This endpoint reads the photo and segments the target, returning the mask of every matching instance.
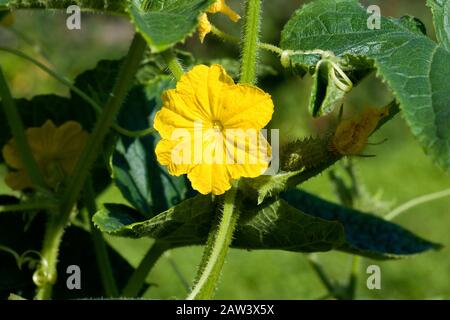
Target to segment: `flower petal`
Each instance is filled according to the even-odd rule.
[[[220,195],[224,193],[231,188],[231,178],[227,170],[227,167],[223,165],[211,164],[199,164],[192,169],[188,174],[188,177],[192,184],[193,188],[203,194],[207,194],[212,193],[216,195]]]
[[[3,157],[5,160],[6,164],[12,168],[17,169],[21,169],[24,167],[21,159],[17,149],[16,143],[14,139],[12,139],[3,147],[2,152]]]
[[[54,136],[56,132],[56,127],[51,120],[47,120],[42,127],[32,127],[27,129],[26,132],[27,139],[31,150],[37,162],[44,160],[49,156],[54,156],[58,151],[56,147],[53,142]]]
[[[230,139],[228,135],[226,142],[226,147],[228,158],[234,161],[227,163],[227,169],[233,179],[238,179],[242,177],[246,177],[251,178],[259,176],[265,172],[269,165],[271,153],[270,145],[262,134],[258,133],[255,140],[255,136],[247,136],[239,139],[246,139],[238,142],[234,139]]]
[[[178,176],[188,173],[194,165],[191,144],[191,140],[169,140],[163,139],[158,142],[155,151],[158,162],[163,165],[167,166],[168,171],[171,175]],[[188,153],[183,153],[183,150],[187,152]]]
[[[182,76],[176,87],[176,92],[190,109],[195,109],[200,115],[197,120],[211,121],[216,119],[222,97],[224,93],[234,82],[232,78],[228,76],[225,70],[222,66],[216,64],[209,67],[205,65],[200,65],[196,66],[190,71]]]
[[[205,38],[207,34],[211,32],[212,28],[211,23],[210,23],[206,13],[205,13],[201,15],[199,19],[198,29],[198,33],[199,37],[201,43],[203,43]]]
[[[219,12],[224,14],[234,22],[237,22],[241,17],[225,3],[225,0],[218,0],[208,8],[207,12],[210,13],[217,13]]]
[[[274,109],[273,102],[270,95],[258,88],[250,85],[237,85],[233,86],[229,86],[225,92],[222,92],[221,107],[219,118],[225,128],[232,128],[249,129],[247,128],[261,129],[266,126],[271,119]]]
[[[5,180],[5,182],[11,189],[16,190],[22,190],[28,188],[32,188],[32,183],[27,174],[24,170],[20,170],[15,172],[10,172],[6,175]]]

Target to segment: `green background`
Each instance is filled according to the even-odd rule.
[[[24,11],[16,13],[13,29],[0,29],[0,45],[19,48],[51,66],[60,73],[72,78],[84,70],[94,67],[98,60],[107,58],[114,59],[124,55],[131,39],[132,28],[126,19],[95,14],[82,14],[82,30],[70,31],[65,28],[66,15],[60,12]],[[403,213],[395,221],[424,238],[444,244],[445,248],[438,252],[430,252],[400,261],[375,261],[362,259],[357,298],[396,299],[450,299],[450,208],[450,197],[440,200],[422,205]],[[371,138],[371,142],[387,141],[379,145],[369,146],[363,153],[377,155],[372,158],[355,157],[354,161],[360,181],[369,195],[378,196],[384,207],[385,212],[417,196],[450,188],[450,179],[427,158],[412,136],[401,117],[397,117]],[[231,250],[223,272],[216,298],[229,299],[316,299],[326,294],[325,289],[302,254],[272,251],[249,251]],[[306,110],[311,81],[309,77],[300,80],[283,71],[274,56],[262,52],[262,61],[274,67],[279,75],[264,76],[259,85],[272,94],[276,107],[271,127],[280,129],[280,139],[284,141],[316,133],[327,119],[312,120]],[[151,298],[181,298],[185,296],[183,281],[174,269],[174,264],[187,282],[193,278],[202,253],[201,247],[176,249],[160,260],[147,279],[152,285],[145,296]],[[36,68],[10,55],[0,53],[0,63],[5,69],[15,97],[31,97],[37,94],[52,93],[66,95],[68,91]],[[303,1],[282,0],[268,1],[264,4],[263,40],[277,45],[282,27],[292,13]],[[346,98],[346,105],[355,108],[384,105],[392,97],[380,81],[370,76]],[[429,34],[434,38],[430,12],[424,1],[364,1],[364,5],[379,4],[383,16],[415,15],[425,23]],[[198,59],[239,58],[238,48],[216,40],[210,35],[202,46],[195,35],[179,47],[191,50]],[[335,280],[345,281],[350,273],[352,256],[341,253],[331,252],[317,255],[327,271]],[[151,243],[151,239],[132,240],[108,237],[108,241],[133,265],[137,265]],[[305,189],[337,202],[327,172],[302,185]],[[369,290],[366,286],[366,266],[377,263],[381,268],[382,290]],[[217,15],[211,19],[228,32],[238,35],[240,27]],[[116,188],[110,187],[99,200],[117,202],[121,196]],[[240,1],[228,1],[231,7],[242,13]],[[0,194],[11,193],[0,181]],[[4,176],[5,168],[0,166],[0,177]]]

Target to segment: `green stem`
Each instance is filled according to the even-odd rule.
[[[71,81],[51,69],[32,57],[18,50],[10,48],[4,47],[0,47],[0,51],[8,52],[24,59],[27,60],[51,76],[62,84],[69,88],[87,103],[92,106],[96,113],[100,114],[102,111],[101,107],[96,101],[83,91],[70,82]],[[137,131],[131,131],[121,127],[117,124],[115,122],[112,126],[114,130],[121,134],[132,138],[144,136],[155,133],[153,128]]]
[[[122,292],[122,297],[136,297],[138,296],[147,277],[149,273],[155,264],[165,251],[169,249],[168,243],[160,242],[155,242],[146,254],[130,278]]]
[[[135,34],[128,54],[119,71],[118,80],[114,86],[110,97],[97,121],[96,125],[85,148],[84,149],[77,163],[74,171],[76,174],[72,176],[69,184],[63,196],[60,211],[60,223],[65,225],[84,185],[90,170],[100,151],[104,139],[114,122],[131,84],[139,67],[140,62],[146,47],[146,42],[139,34]]]
[[[259,48],[272,52],[280,56],[282,56],[281,55],[283,51],[282,49],[272,44],[266,43],[260,43],[258,44]]]
[[[169,252],[165,252],[167,253],[163,256],[167,259],[173,270],[181,282],[187,293],[190,289],[190,285],[188,281],[182,273],[180,269],[177,264],[171,256],[171,253]]]
[[[221,30],[215,26],[216,25],[211,24],[211,33],[217,37],[225,41],[227,41],[231,43],[238,44],[240,43],[240,39]]]
[[[348,281],[347,290],[347,299],[351,300],[355,299],[358,280],[359,275],[361,258],[359,256],[355,255],[354,255],[352,259],[352,270]]]
[[[256,82],[256,70],[258,54],[259,33],[260,29],[261,0],[247,0],[246,5],[245,27],[244,32],[241,67],[241,73],[240,82],[252,84]]]
[[[421,204],[439,199],[445,197],[450,196],[450,189],[446,189],[446,190],[441,191],[421,196],[413,199],[405,203],[393,210],[385,216],[386,221],[387,220],[391,220],[397,217],[398,216],[402,213],[412,208]]]
[[[223,212],[218,225],[214,225],[211,230],[204,252],[197,276],[197,280],[191,292],[187,298],[189,300],[201,300],[212,299],[214,294],[229,247],[232,241],[232,237],[239,217],[239,211],[235,209],[235,205],[237,190],[236,186],[231,188],[225,195]]]
[[[184,71],[172,49],[171,49],[164,51],[161,55],[165,61],[167,65],[167,66],[177,81],[180,80],[184,73]]]
[[[0,213],[7,212],[11,212],[30,211],[39,210],[56,209],[58,205],[58,203],[53,201],[41,201],[39,202],[34,202],[24,203],[9,205],[1,205],[0,208]]]
[[[221,30],[212,24],[211,25],[211,33],[217,37],[225,41],[227,41],[234,44],[238,44],[240,43],[240,39]],[[281,55],[283,51],[282,49],[274,45],[269,43],[259,42],[258,45],[259,48],[265,50],[272,52],[278,55]]]
[[[108,101],[99,118],[92,134],[78,161],[74,170],[77,174],[72,176],[68,186],[63,195],[58,214],[51,214],[44,239],[43,248],[41,252],[42,260],[41,264],[34,277],[36,283],[38,284],[37,299],[50,299],[53,285],[56,280],[56,267],[60,242],[68,221],[91,168],[98,155],[105,137],[112,125],[118,113],[139,66],[141,60],[146,47],[146,44],[140,35],[136,34],[131,45],[129,52],[119,72],[118,80],[115,85]]]
[[[93,225],[92,218],[97,211],[97,207],[95,199],[94,190],[92,184],[92,180],[88,179],[85,186],[84,194],[85,206],[89,214],[90,219],[90,230],[95,252],[102,283],[107,297],[118,297],[119,293],[113,273],[107,249],[106,243],[100,230]]]
[[[1,67],[0,68],[0,95],[2,98],[3,103],[2,103],[4,112],[11,130],[20,156],[29,177],[34,187],[38,189],[47,190],[45,180],[37,163],[33,156],[27,140],[25,129],[14,101],[3,74]]]
[[[317,257],[313,254],[310,254],[306,256],[309,263],[321,281],[324,286],[325,286],[327,290],[329,295],[334,295],[335,290],[335,286],[334,285],[326,273],[321,264],[317,261]]]
[[[33,276],[33,279],[38,288],[35,297],[38,300],[46,300],[51,299],[53,286],[57,278],[57,270],[56,268],[60,244],[64,233],[64,226],[59,225],[57,221],[57,217],[54,213],[49,216],[49,221],[46,227],[46,233],[45,231],[43,246],[41,252],[41,261],[39,266]]]

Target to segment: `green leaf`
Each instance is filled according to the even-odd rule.
[[[200,244],[205,241],[209,231],[215,208],[210,196],[204,196],[200,195],[193,198],[189,199],[146,221],[139,221],[143,219],[136,210],[122,205],[105,204],[104,209],[96,213],[93,218],[94,224],[102,231],[112,235],[122,236],[135,238],[150,237],[168,242],[174,247]]]
[[[141,33],[146,40],[152,52],[161,52],[169,48],[182,41],[196,30],[198,23],[198,17],[216,0],[159,0],[155,1],[141,0],[130,0],[128,10],[132,21],[137,31]]]
[[[450,0],[427,0],[427,5],[431,8],[433,15],[433,20],[437,39],[439,43],[449,51],[450,51]]]
[[[331,221],[336,221],[340,223],[344,226],[346,242],[340,249],[340,250],[376,259],[388,259],[399,258],[423,252],[429,250],[442,248],[441,246],[421,238],[406,230],[400,226],[373,215],[361,212],[338,205],[319,198],[306,192],[292,189],[282,195],[283,198],[296,208],[310,215]]]
[[[126,199],[140,212],[147,218],[152,217],[185,199],[186,187],[184,177],[170,176],[165,169],[158,164],[155,153],[156,138],[150,134],[143,137],[132,138],[120,135],[111,159],[113,179]],[[121,127],[131,131],[139,131],[151,128],[153,123],[152,119],[161,106],[160,98],[162,91],[173,86],[173,82],[164,77],[159,77],[157,81],[147,82],[147,85],[135,87],[128,96],[128,102],[119,115],[118,122]]]
[[[299,51],[319,49],[332,52],[343,61],[347,61],[347,67],[359,69],[374,67],[393,92],[403,111],[404,116],[412,131],[426,151],[435,161],[449,173],[450,167],[450,82],[447,78],[450,73],[450,53],[432,41],[403,20],[382,17],[380,29],[369,30],[367,26],[368,15],[363,7],[355,0],[318,0],[304,6],[294,14],[283,30],[282,35],[281,48],[298,52],[291,58],[291,64],[295,67],[297,63],[296,56],[301,55]],[[303,68],[313,67],[310,65]]]
[[[341,224],[306,215],[292,207],[282,200],[277,200],[256,208],[242,208],[242,214],[233,240],[232,247],[250,250],[255,249],[276,249],[300,252],[327,251],[342,245],[344,240],[343,230]],[[143,222],[136,219],[136,212],[131,209],[116,205],[107,205],[93,217],[93,221],[102,231],[114,235],[129,237],[150,237],[167,242],[173,247],[205,244],[213,219],[214,213],[217,209],[210,196],[200,195],[189,199],[149,220]]]
[[[323,219],[307,215],[293,207],[282,199],[278,199],[258,207],[250,209],[244,209],[232,243],[232,247],[244,249],[270,249],[291,251],[298,252],[310,252],[327,251],[339,248],[345,241],[342,225],[333,221],[327,221]]]
[[[339,88],[333,79],[334,69],[330,61],[323,60],[315,71],[313,78],[313,84],[310,97],[309,108],[310,113],[315,117],[325,115],[333,111],[337,104],[339,104],[345,96],[346,92]]]

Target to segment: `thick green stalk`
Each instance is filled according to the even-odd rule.
[[[239,211],[235,209],[235,205],[237,190],[236,186],[231,188],[225,195],[223,212],[219,220],[219,224],[212,227],[204,252],[197,277],[197,280],[191,292],[187,298],[189,300],[205,300],[213,298],[225,259],[230,245],[232,241],[232,237],[238,221]]]
[[[119,293],[113,273],[107,249],[106,243],[100,230],[94,226],[92,219],[93,215],[97,212],[97,208],[94,191],[92,184],[92,180],[88,179],[84,192],[85,206],[88,212],[91,227],[90,231],[96,255],[97,262],[102,283],[104,289],[107,297],[118,297]]]
[[[1,67],[0,68],[0,95],[2,98],[3,109],[15,141],[20,156],[29,177],[34,187],[40,189],[46,190],[46,184],[43,176],[37,163],[33,156],[27,140],[25,129],[14,101],[3,74]]]
[[[72,209],[76,202],[83,187],[90,170],[94,162],[97,158],[104,139],[113,124],[126,96],[138,69],[146,47],[146,43],[142,37],[136,33],[131,45],[129,52],[119,72],[118,79],[107,102],[87,143],[77,163],[74,172],[77,173],[72,176],[68,186],[64,193],[60,210],[60,223],[66,224]]]
[[[168,244],[161,242],[155,242],[144,257],[141,262],[132,275],[126,285],[122,293],[122,296],[132,298],[137,297],[149,273],[155,264],[165,251],[169,249]]]
[[[44,237],[43,246],[41,252],[41,259],[40,264],[33,276],[33,280],[37,286],[37,290],[35,298],[38,300],[46,300],[51,299],[53,286],[57,279],[57,270],[56,268],[60,244],[64,233],[64,227],[58,224],[57,217],[54,212],[49,215],[49,219]]]
[[[242,50],[241,73],[240,82],[252,84],[256,82],[256,74],[258,54],[258,48],[261,17],[261,0],[247,0],[246,7],[246,12],[244,30],[244,36],[242,44]]]
[[[119,72],[118,79],[113,89],[109,99],[99,118],[92,134],[77,163],[74,171],[76,174],[72,176],[68,186],[63,195],[58,214],[54,213],[50,215],[50,220],[48,224],[43,246],[41,253],[42,258],[40,267],[35,274],[35,282],[38,284],[37,299],[50,299],[53,285],[56,280],[56,267],[59,248],[63,233],[78,198],[91,168],[98,155],[105,137],[114,122],[136,73],[146,47],[146,43],[140,35],[136,34],[133,40],[128,54]]]
[[[170,49],[165,51],[161,54],[167,65],[167,66],[177,81],[183,76],[184,72],[184,71],[172,49]]]

